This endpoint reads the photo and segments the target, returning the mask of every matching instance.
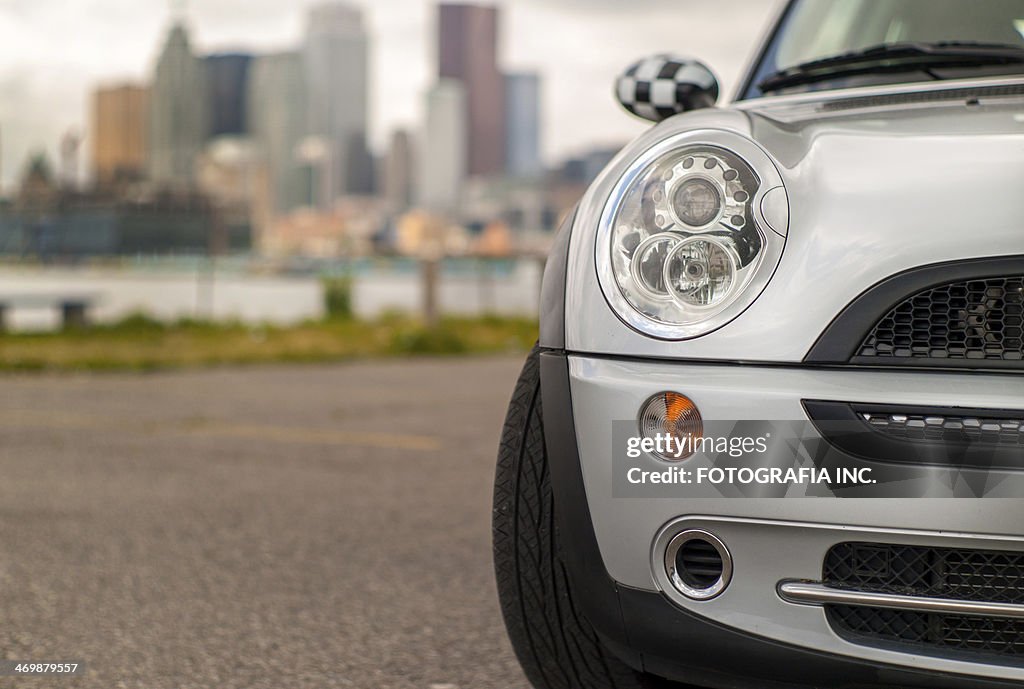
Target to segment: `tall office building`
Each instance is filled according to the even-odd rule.
[[[329,143],[330,177],[327,186],[333,196],[372,193],[374,185],[373,161],[367,145],[369,88],[368,81],[369,42],[360,9],[340,2],[333,2],[314,7],[310,13],[304,54],[306,83],[308,90],[309,134],[320,138]]]
[[[246,99],[249,70],[252,58],[249,54],[231,53],[208,55],[203,60],[207,79],[208,134],[210,138],[227,135],[242,135],[248,133],[248,117],[246,105]]]
[[[66,190],[76,190],[79,185],[79,161],[82,138],[81,134],[75,129],[70,129],[64,133],[60,141],[60,157],[59,180],[61,187]]]
[[[511,176],[521,178],[537,178],[544,172],[540,152],[540,130],[541,80],[539,75],[535,73],[506,74],[506,122],[507,130],[506,141],[507,171]]]
[[[438,76],[442,79],[454,79],[462,83],[465,92],[468,127],[468,171],[470,175],[498,175],[505,171],[505,83],[498,65],[499,13],[497,8],[463,4],[441,4],[439,17]]]
[[[158,61],[152,82],[149,115],[149,174],[152,181],[159,186],[175,188],[189,188],[194,185],[196,160],[208,135],[206,71],[200,58],[193,54],[186,29],[181,23],[176,23],[170,31]]]
[[[384,196],[393,212],[404,212],[412,205],[414,198],[414,181],[415,173],[413,167],[414,163],[413,146],[411,138],[406,130],[396,130],[392,136],[384,166],[382,184]]]
[[[422,137],[418,186],[419,204],[431,210],[445,211],[457,208],[466,176],[466,97],[463,85],[458,80],[441,80],[427,93],[427,113],[425,129]]]
[[[283,215],[299,207],[311,204],[310,175],[309,166],[300,159],[299,148],[305,136],[308,119],[303,57],[297,51],[258,56],[251,66],[246,110],[250,113],[250,133],[263,160],[264,178],[264,210],[272,217]]]
[[[93,95],[91,135],[94,180],[98,186],[106,187],[117,182],[142,178],[146,172],[147,157],[148,109],[149,92],[146,87],[134,84],[124,84],[116,86],[98,88]]]

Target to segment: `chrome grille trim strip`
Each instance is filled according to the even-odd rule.
[[[1024,605],[970,601],[865,592],[832,588],[818,583],[783,580],[778,584],[778,594],[784,601],[799,605],[812,605],[816,606],[829,604],[881,608],[912,611],[1001,618],[1024,619]]]

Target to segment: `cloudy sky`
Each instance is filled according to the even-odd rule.
[[[716,70],[729,94],[778,0],[494,0],[505,9],[501,53],[506,69],[535,69],[544,73],[544,156],[552,162],[594,145],[626,141],[645,127],[619,110],[610,95],[614,76],[629,63],[650,53],[671,52],[699,57]],[[54,157],[59,136],[73,127],[88,136],[88,95],[95,84],[148,77],[169,22],[170,8],[183,0],[0,0],[0,132],[2,136],[2,182],[6,188],[17,179],[30,151],[45,149]],[[433,73],[435,0],[349,0],[365,8],[373,40],[372,141],[379,150],[394,127],[415,127],[421,118],[422,99]],[[257,51],[290,48],[302,38],[306,8],[318,0],[189,0],[186,9],[194,43],[203,51],[238,49]]]

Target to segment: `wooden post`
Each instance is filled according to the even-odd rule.
[[[487,316],[497,313],[493,267],[493,262],[489,257],[482,256],[477,259],[477,263],[479,307],[478,316]]]
[[[78,329],[87,327],[88,323],[87,314],[87,304],[83,301],[72,301],[71,300],[61,302],[61,319],[63,329]]]
[[[428,328],[435,328],[439,323],[438,287],[440,259],[434,256],[427,256],[421,261],[422,269],[423,320]]]
[[[6,316],[8,308],[6,304],[0,302],[0,333],[4,333],[7,329]]]
[[[221,208],[215,203],[211,201],[204,201],[208,220],[207,257],[200,257],[197,272],[197,293],[196,316],[197,320],[207,319],[211,322],[215,320],[215,288],[218,256],[227,252],[228,244],[228,234]]]

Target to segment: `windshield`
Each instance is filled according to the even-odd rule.
[[[879,46],[910,43],[970,42],[1024,47],[1024,0],[793,0],[742,97],[752,98],[764,95],[758,85],[766,78],[783,70],[816,60]],[[923,72],[895,73],[880,70],[877,74],[849,75],[790,88],[786,92],[841,88],[900,82],[931,80],[936,75]],[[953,76],[983,76],[1007,73],[1006,65],[975,65],[958,71]],[[1019,73],[1024,69],[1018,65],[1011,69]]]

